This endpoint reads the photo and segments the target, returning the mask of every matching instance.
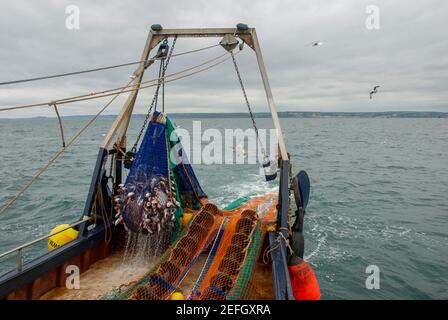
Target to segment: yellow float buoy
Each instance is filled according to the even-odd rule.
[[[184,228],[188,225],[191,220],[193,216],[193,214],[192,213],[188,213],[184,212],[180,220],[181,224],[181,227]]]
[[[182,292],[181,291],[177,291],[175,292],[170,296],[170,300],[185,300],[185,298]]]
[[[78,234],[78,231],[72,228],[69,228],[52,236],[48,238],[48,248],[50,251],[55,249],[77,238]],[[69,227],[71,225],[67,224],[61,224],[52,229],[50,234],[52,234]]]

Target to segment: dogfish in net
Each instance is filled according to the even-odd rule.
[[[144,249],[149,256],[155,256],[161,254],[176,237],[180,230],[180,220],[184,206],[181,199],[197,197],[197,193],[193,195],[194,185],[198,186],[201,196],[205,196],[191,168],[182,163],[174,165],[170,159],[170,149],[176,144],[181,145],[179,140],[171,142],[169,138],[174,127],[168,118],[161,113],[154,112],[138,151],[135,156],[125,183],[118,186],[118,193],[114,198],[116,214],[115,225],[124,224],[128,238],[128,246],[134,251],[142,249],[140,244],[136,249],[137,243],[144,242]],[[192,196],[188,197],[189,190]]]
[[[170,196],[175,190],[174,186],[169,187],[169,183],[165,177],[158,175],[152,175],[152,177],[145,177],[141,180],[150,180],[144,184],[140,182],[142,190],[138,190],[139,186],[130,183],[127,187],[121,184],[118,190],[119,196],[116,198],[118,215],[117,223],[123,222],[126,228],[132,232],[141,232],[145,234],[151,234],[160,233],[162,229],[175,229],[175,210],[180,208],[180,204],[174,197]]]

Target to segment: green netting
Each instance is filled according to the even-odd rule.
[[[235,278],[232,287],[226,296],[227,300],[237,300],[247,298],[250,282],[253,277],[261,246],[261,223],[259,220],[253,227],[245,256],[238,273]],[[133,283],[111,291],[101,298],[107,300],[127,300],[135,298],[134,294],[139,288],[144,287],[150,283],[152,275],[158,270],[162,263],[166,262],[170,258],[171,254],[176,247],[179,240],[189,233],[188,232],[194,220],[193,218],[189,224],[180,234],[177,239],[166,251],[163,255],[159,257],[156,265],[140,279]],[[247,201],[244,197],[232,202],[233,205],[237,206]],[[219,232],[210,236],[209,241],[213,241],[216,236],[220,236]],[[245,221],[245,218],[234,217],[240,219],[237,221]],[[171,285],[175,287],[179,284],[172,282]],[[199,280],[195,287],[198,287]],[[207,210],[205,206],[202,210]],[[204,247],[209,247],[209,243]],[[195,260],[190,262],[194,264]],[[188,273],[188,267],[185,271]],[[216,248],[211,251],[215,252]],[[244,211],[242,215],[244,216]]]
[[[240,207],[247,202],[253,198],[249,196],[245,196],[237,199],[233,201],[225,207],[224,206],[223,210],[232,210],[236,209]]]
[[[176,227],[173,231],[172,238],[174,242],[178,237],[181,230],[180,225],[180,218],[183,214],[183,208],[181,205],[180,207],[176,209],[174,215],[175,215]],[[170,167],[170,172],[172,177],[175,177],[172,180],[174,186],[176,191],[176,200],[180,203],[182,202],[181,201],[179,193],[179,188],[177,184],[178,178],[175,173],[175,169],[176,165],[172,162],[174,161],[169,161]],[[169,139],[174,130],[174,127],[168,117],[166,119],[166,129],[167,133],[166,134],[168,142],[169,144]],[[168,159],[171,159],[171,156],[169,155]]]
[[[237,300],[244,299],[247,293],[249,281],[250,281],[254,273],[261,245],[261,235],[260,224],[258,223],[253,233],[253,237],[248,249],[248,252],[237,278],[233,287],[227,296],[227,300]]]
[[[202,189],[200,185],[190,164],[183,161],[187,159],[181,144],[177,145],[180,141],[176,133],[175,128],[171,121],[167,116],[166,120],[166,124],[167,136],[170,147],[170,160],[173,155],[172,152],[182,152],[182,161],[183,165],[177,164],[173,161],[170,161],[170,169],[178,183],[177,187],[180,192],[184,194],[189,193],[193,195],[191,201],[191,209],[198,210],[202,207],[198,197],[206,197],[206,195]],[[181,150],[178,150],[180,145]],[[177,156],[181,156],[178,153]],[[189,180],[188,183],[185,181]]]

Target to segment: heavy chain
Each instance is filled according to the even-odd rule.
[[[266,159],[267,157],[266,152],[259,136],[258,130],[252,110],[249,102],[241,76],[239,70],[236,60],[234,56],[233,51],[230,51],[230,52],[235,68],[238,78],[244,97],[247,106],[253,125],[256,135],[258,141],[259,141],[261,149],[262,155],[263,153],[263,158]]]
[[[152,110],[157,103],[159,91],[161,86],[164,81],[165,73],[167,69],[169,63],[175,46],[177,40],[177,36],[173,38],[173,42],[168,55],[164,64],[162,59],[161,64],[161,70],[162,68],[161,74],[159,71],[159,76],[157,86],[151,103],[140,131],[134,144],[131,150],[132,152],[136,152],[137,150],[137,146],[146,127],[148,121],[150,117]],[[168,43],[168,39],[164,39],[164,44]]]

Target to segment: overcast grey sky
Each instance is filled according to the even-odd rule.
[[[232,27],[240,21],[257,28],[272,88],[279,110],[286,111],[376,111],[403,110],[448,111],[447,94],[448,74],[448,0],[386,0],[240,1],[187,1],[183,0],[157,1],[121,1],[1,0],[0,13],[0,82],[5,81],[139,60],[150,24],[159,23],[167,28],[210,27]],[[245,106],[232,65],[230,60],[217,68],[191,78],[168,84],[166,102],[168,112],[245,112]],[[128,81],[135,67],[114,70],[58,79],[0,87],[0,106],[4,107],[28,103],[38,102],[120,86]],[[255,111],[268,111],[253,51],[246,47],[238,58],[250,100]],[[168,74],[223,53],[222,48],[215,48],[207,52],[173,59]],[[102,99],[60,107],[63,115],[95,113],[107,100]],[[66,5],[75,4],[80,8],[80,30],[66,29]],[[216,43],[218,39],[179,39],[176,48],[178,52]],[[380,30],[368,30],[364,24],[368,16],[365,8],[374,4],[380,8]],[[54,115],[48,107],[0,113],[0,117]],[[151,99],[152,89],[146,89],[139,97],[135,112],[144,113]],[[119,99],[106,113],[117,113],[124,99]],[[371,101],[368,94],[372,87],[381,84],[379,92]],[[306,45],[314,41],[322,41],[325,45],[315,48]],[[155,75],[154,69],[144,77],[148,79]]]

